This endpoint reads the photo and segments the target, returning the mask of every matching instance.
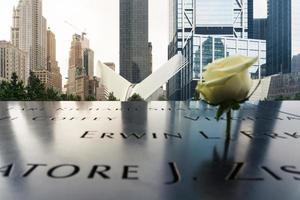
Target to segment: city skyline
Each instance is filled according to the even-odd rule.
[[[118,70],[119,66],[119,0],[113,0],[108,2],[103,0],[90,0],[86,1],[78,0],[62,0],[58,6],[57,2],[49,0],[43,0],[43,12],[48,22],[48,26],[55,32],[57,41],[57,59],[62,72],[63,77],[67,77],[68,63],[69,45],[75,32],[78,33],[86,28],[91,44],[91,48],[95,49],[95,61],[99,60],[105,62],[115,62]],[[153,45],[153,70],[167,61],[167,54],[166,50],[168,45],[168,1],[154,0],[149,1],[149,41],[151,41]],[[2,27],[0,34],[0,40],[10,40],[10,28],[12,24],[11,18],[13,13],[13,6],[17,6],[18,0],[4,1],[6,0],[0,0],[0,19]],[[265,17],[266,15],[265,6],[266,8],[265,2],[257,0],[255,2],[255,17]],[[72,27],[65,23],[66,20],[78,27],[81,30],[74,30]],[[90,12],[88,12],[78,15],[83,9]]]

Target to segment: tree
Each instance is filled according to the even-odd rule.
[[[47,99],[46,94],[46,90],[44,84],[42,84],[40,80],[36,77],[32,71],[31,70],[30,75],[28,80],[27,93],[27,100],[36,101],[41,101]]]
[[[9,86],[9,87],[11,98],[10,100],[15,100],[13,101],[20,100],[25,100],[26,98],[26,91],[23,82],[18,80],[18,77],[16,73],[13,73],[11,79]]]
[[[0,84],[0,100],[4,101],[8,101],[10,97],[9,94],[10,96],[9,86],[9,82],[5,81],[2,81]]]
[[[57,91],[53,88],[47,88],[46,91],[46,99],[44,100],[51,101],[58,101],[62,100],[62,98],[59,92]]]
[[[113,92],[111,93],[109,93],[108,101],[117,101],[117,98],[115,97]]]
[[[294,98],[294,100],[300,100],[300,93],[297,93]]]
[[[26,100],[26,91],[23,82],[18,80],[18,75],[17,77],[16,73],[13,73],[11,77],[10,82],[4,81],[3,80],[0,84],[0,100],[9,101]]]
[[[97,101],[96,97],[91,95],[89,95],[86,99],[86,101]]]
[[[61,96],[61,100],[66,101],[81,101],[81,97],[80,96],[72,95],[74,94],[67,95],[69,94],[62,94]]]
[[[134,93],[128,100],[129,101],[144,101],[144,99],[138,94]]]

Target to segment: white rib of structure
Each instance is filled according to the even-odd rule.
[[[177,55],[172,58],[166,63],[140,83],[138,84],[133,84],[128,81],[104,64],[99,61],[98,63],[98,71],[96,71],[96,76],[101,77],[102,83],[106,88],[109,92],[113,92],[115,97],[121,101],[125,101],[129,99],[135,93],[140,95],[143,99],[147,99],[154,93],[170,79],[181,69],[184,67],[183,63],[183,59],[182,55]]]

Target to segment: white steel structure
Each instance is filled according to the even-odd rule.
[[[113,92],[115,97],[121,101],[125,101],[129,99],[135,93],[140,95],[143,99],[147,99],[154,93],[162,86],[173,76],[186,65],[182,64],[183,59],[181,55],[176,55],[165,64],[139,84],[133,84],[131,83],[104,64],[98,61],[97,73],[96,71],[96,76],[101,77],[102,84],[107,88],[108,92]]]

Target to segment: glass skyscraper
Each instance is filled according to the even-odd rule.
[[[268,0],[268,30],[267,53],[267,74],[270,75],[282,73],[300,72],[300,6],[300,0]]]
[[[144,79],[151,74],[152,70],[151,62],[151,51],[152,47],[148,42],[148,0],[120,0],[120,74],[126,79],[132,83],[139,83]]]
[[[251,39],[256,39],[267,40],[267,29],[268,31],[267,22],[267,18],[258,18],[253,20],[253,30]]]
[[[177,76],[181,77],[179,84],[178,96],[176,97],[180,100],[186,100],[195,97],[195,89],[196,85],[201,78],[201,73],[205,70],[205,66],[214,61],[228,56],[235,55],[242,55],[252,57],[257,57],[259,58],[258,62],[254,64],[250,71],[251,75],[255,77],[259,76],[259,67],[266,63],[266,40],[259,40],[238,38],[226,37],[203,35],[196,34],[188,40],[183,50],[183,54],[188,62],[187,66],[181,70]]]
[[[248,0],[248,38],[253,38],[254,32],[254,0]]]
[[[221,58],[237,53],[250,56],[251,52],[249,51],[252,43],[259,43],[259,41],[248,41],[248,27],[253,25],[253,0],[170,0],[170,43],[168,49],[169,58],[181,51],[189,62],[188,66],[178,73],[168,82],[167,89],[167,95],[170,100],[186,100],[192,98],[197,80],[199,80],[201,75],[201,68],[216,59]],[[265,61],[265,56],[259,49],[255,49],[255,56],[262,55]],[[265,41],[262,46],[265,52]],[[200,59],[202,63],[195,62]],[[258,48],[261,45],[253,45]],[[201,37],[202,41],[197,43]],[[198,49],[198,53],[193,52]],[[238,46],[245,43],[245,45]],[[230,37],[233,41],[229,40]]]

